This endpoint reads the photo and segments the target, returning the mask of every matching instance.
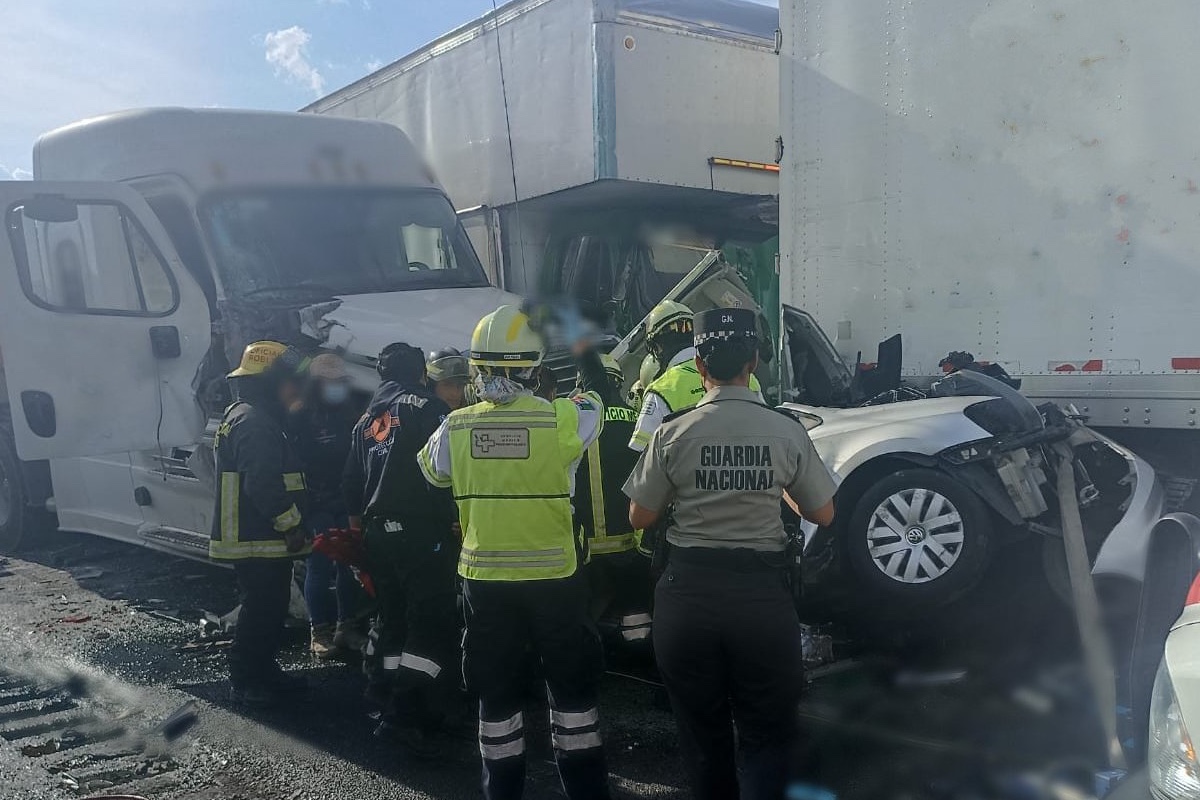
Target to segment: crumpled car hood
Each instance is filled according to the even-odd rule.
[[[823,461],[839,481],[860,464],[876,456],[902,452],[933,455],[953,446],[986,438],[990,435],[965,416],[963,410],[990,397],[950,397],[906,401],[891,404],[844,409],[814,407],[789,403],[785,407],[820,417],[824,422],[808,432]]]
[[[520,297],[493,287],[416,290],[392,293],[342,296],[336,308],[309,318],[310,334],[319,333],[328,348],[344,348],[349,355],[373,359],[386,344],[403,341],[427,351],[449,346],[466,349],[475,326],[480,318],[504,304],[520,304]],[[316,306],[309,309],[323,310]]]

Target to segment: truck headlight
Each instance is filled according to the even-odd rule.
[[[1155,797],[1173,800],[1200,796],[1200,766],[1166,667],[1165,658],[1158,671],[1153,690],[1150,713],[1148,766],[1151,786]]]

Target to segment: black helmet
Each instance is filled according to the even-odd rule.
[[[427,373],[430,381],[435,382],[452,379],[469,380],[469,367],[467,358],[457,348],[447,347],[430,353],[427,359]]]

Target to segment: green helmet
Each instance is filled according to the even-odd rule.
[[[644,358],[641,363],[639,371],[639,381],[643,387],[648,386],[658,376],[659,370],[659,364],[656,358],[652,355],[648,354]]]
[[[601,354],[600,359],[606,373],[617,386],[622,386],[624,383],[624,374],[619,362],[612,356],[608,354]]]

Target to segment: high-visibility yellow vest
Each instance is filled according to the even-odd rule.
[[[669,368],[647,387],[646,391],[659,395],[667,405],[671,414],[697,405],[706,393],[698,370],[693,361],[686,361]],[[760,385],[755,375],[750,375],[749,389],[760,392]]]
[[[577,568],[576,542],[574,538],[568,469],[582,455],[583,445],[578,433],[578,407],[569,399],[556,399],[550,406],[534,397],[522,396],[505,405],[483,402],[453,412],[448,419],[453,493],[458,505],[463,538],[458,572],[464,579],[506,581],[553,579],[570,576]]]

